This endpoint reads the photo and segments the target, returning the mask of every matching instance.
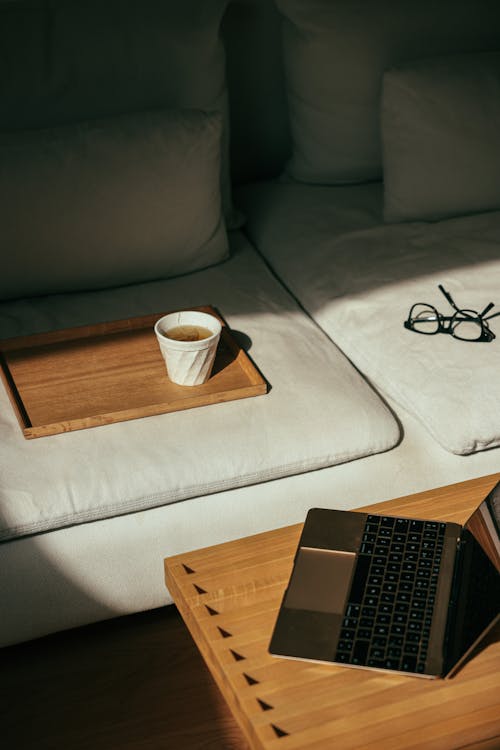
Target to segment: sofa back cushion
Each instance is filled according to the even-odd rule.
[[[381,116],[384,169],[384,213],[386,221],[436,220],[458,215],[500,208],[500,52],[432,58],[404,65],[386,72],[384,76]]]
[[[222,112],[225,118],[221,183],[226,219],[232,220],[228,151],[227,104],[224,49],[220,36],[220,25],[228,0],[187,0],[171,2],[163,0],[107,0],[103,2],[96,0],[51,0],[18,0],[0,4],[0,46],[2,58],[0,69],[0,131],[41,128],[162,107],[199,109]]]
[[[0,134],[0,218],[2,251],[2,271],[0,275],[0,299],[113,286],[187,273],[225,259],[229,250],[221,207],[219,179],[220,169],[221,115],[192,110],[177,111],[159,110],[57,127]]]
[[[283,15],[284,52],[293,145],[293,154],[288,170],[295,179],[315,183],[341,183],[379,179],[382,175],[379,118],[379,104],[383,70],[401,62],[445,53],[487,50],[500,48],[500,6],[496,0],[441,0],[432,4],[405,0],[381,0],[374,2],[355,0],[275,0]]]

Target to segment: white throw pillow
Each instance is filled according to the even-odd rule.
[[[423,60],[387,71],[384,76],[381,116],[384,170],[384,215],[387,222],[439,219],[500,208],[500,51]]]
[[[377,2],[348,0],[275,0],[284,17],[283,38],[293,149],[289,170],[291,177],[305,182],[329,184],[359,182],[380,178],[382,173],[379,116],[380,93],[383,71],[397,63],[434,55],[500,48],[500,10],[498,4],[489,0],[442,0],[431,4],[406,0],[381,0]]]
[[[221,116],[197,111],[157,111],[41,130],[0,135],[0,217],[2,252],[2,272],[0,276],[0,299],[5,299],[81,289],[94,289],[183,274],[224,260],[228,254],[226,231],[221,209],[219,174],[220,166]]]

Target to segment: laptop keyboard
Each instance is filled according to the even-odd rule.
[[[446,523],[371,515],[367,519],[339,639],[335,661],[342,663],[418,673],[424,673]]]

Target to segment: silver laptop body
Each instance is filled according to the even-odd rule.
[[[455,523],[316,508],[309,510],[298,546],[289,583],[281,605],[269,648],[271,655],[334,663],[352,667],[382,670],[433,678],[451,675],[474,647],[500,619],[500,553],[499,530],[500,482],[462,527]]]

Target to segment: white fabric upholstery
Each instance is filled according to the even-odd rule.
[[[124,515],[0,543],[0,590],[2,594],[2,616],[0,620],[0,646],[100,620],[169,604],[172,600],[164,584],[163,559],[168,556],[290,524],[302,522],[310,506],[349,509],[491,473],[499,470],[498,451],[486,451],[464,458],[442,450],[423,427],[397,405],[405,439],[391,451],[316,471],[287,477]]]
[[[368,225],[353,232],[340,217],[334,193],[305,187],[291,191],[287,186],[275,185],[273,205],[279,205],[272,222],[258,195],[259,189],[249,189],[240,196],[246,211],[252,238],[312,316],[374,385],[417,417],[444,449],[459,454],[466,454],[500,445],[500,318],[491,321],[491,327],[499,336],[493,343],[460,342],[448,335],[425,336],[404,330],[403,323],[413,302],[430,302],[445,315],[454,313],[436,286],[440,283],[450,292],[459,306],[481,310],[491,301],[500,305],[500,213],[495,212],[430,224]],[[352,214],[360,213],[366,204],[366,188],[351,188]],[[380,186],[371,186],[374,202],[381,191]],[[296,260],[290,257],[292,242]],[[301,210],[298,195],[303,197]]]
[[[4,539],[145,509],[227,489],[328,466],[392,448],[399,440],[399,427],[388,409],[339,351],[289,297],[241,235],[234,236],[234,256],[226,263],[177,279],[109,291],[51,297],[2,304],[0,308],[0,337],[125,317],[204,304],[216,304],[232,328],[251,338],[250,354],[272,387],[267,395],[27,441],[23,437],[3,387],[0,391],[0,536]]]

